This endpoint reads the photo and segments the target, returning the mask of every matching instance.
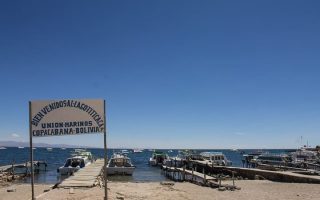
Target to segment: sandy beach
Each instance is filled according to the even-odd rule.
[[[320,196],[320,186],[316,184],[308,184],[286,183],[273,182],[264,180],[245,180],[241,181],[237,181],[236,185],[242,188],[241,190],[231,191],[220,191],[211,188],[199,186],[188,182],[180,183],[173,183],[173,185],[163,185],[158,182],[153,182],[137,183],[129,182],[125,183],[121,182],[116,182],[108,183],[109,192],[108,196],[110,200],[126,199],[139,200],[193,200],[197,199],[202,200],[211,200],[215,199],[224,200],[236,199],[241,200],[281,200],[285,199],[296,200],[318,200]],[[44,192],[45,189],[49,189],[50,185],[36,185],[35,188],[37,199],[42,200],[59,200],[63,199],[70,200],[99,200],[103,199],[104,195],[104,189],[99,187],[80,189],[53,189],[48,192]],[[1,199],[11,200],[22,199],[31,199],[31,189],[29,184],[18,184],[0,188]],[[15,188],[16,192],[7,192],[7,188]]]

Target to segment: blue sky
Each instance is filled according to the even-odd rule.
[[[43,99],[102,98],[107,100],[108,142],[109,147],[178,148],[295,148],[301,144],[299,139],[302,135],[304,144],[307,140],[312,146],[320,144],[320,22],[319,1],[295,1],[291,0],[275,1],[191,1],[187,0],[173,1],[154,1],[150,0],[126,1],[0,1],[0,111],[0,140],[28,141],[28,101]],[[102,135],[84,135],[76,137],[63,137],[35,138],[34,142],[75,144],[103,147]]]

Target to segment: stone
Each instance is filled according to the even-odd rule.
[[[160,182],[161,185],[165,185],[172,186],[175,184],[171,182]]]
[[[6,192],[16,192],[16,188],[10,188],[6,190],[8,191]]]
[[[42,192],[49,192],[50,190],[51,189],[46,189]]]

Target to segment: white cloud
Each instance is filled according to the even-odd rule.
[[[15,133],[14,133],[10,135],[14,138],[19,138],[21,136]]]

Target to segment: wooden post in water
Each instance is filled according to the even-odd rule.
[[[185,180],[185,170],[186,166],[184,164],[183,169],[183,178],[182,178],[184,182]]]
[[[194,178],[194,167],[192,163],[192,182]]]
[[[26,171],[26,175],[28,175],[28,170],[27,163],[29,162],[26,161],[25,165]]]
[[[214,171],[214,163],[212,161],[212,174]]]
[[[14,161],[12,161],[12,165],[11,170],[12,175],[14,176]]]
[[[235,186],[235,181],[234,176],[235,172],[233,170],[232,172],[232,176],[233,186]]]
[[[205,169],[204,166],[202,171],[204,175],[204,180],[203,180],[205,185],[206,181],[206,178]]]

